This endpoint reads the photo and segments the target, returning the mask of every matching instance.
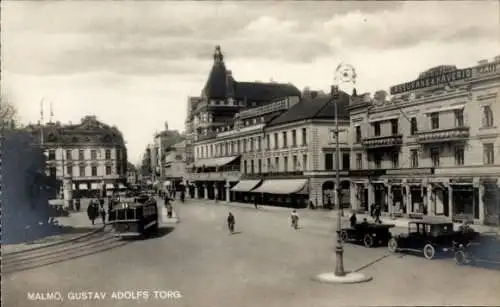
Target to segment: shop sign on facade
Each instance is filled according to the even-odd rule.
[[[479,66],[476,68],[476,72],[479,74],[487,74],[497,72],[495,71],[500,70],[500,63],[490,63],[485,65]]]
[[[450,184],[472,184],[473,182],[473,178],[465,177],[460,177],[458,178],[450,179]]]
[[[468,68],[464,69],[459,69],[451,71],[443,72],[440,74],[434,74],[420,78],[416,80],[393,86],[390,88],[390,92],[392,95],[425,88],[435,86],[442,85],[446,85],[452,82],[467,79],[472,77],[472,68]]]

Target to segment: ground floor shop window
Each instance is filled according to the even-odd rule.
[[[495,185],[491,185],[485,186],[483,202],[485,209],[485,219],[484,224],[489,225],[495,226],[500,225],[500,189],[496,187],[496,183]]]
[[[452,201],[454,216],[457,218],[469,218],[467,219],[479,218],[478,201],[478,194],[477,190],[471,186],[453,186]]]
[[[406,209],[405,207],[403,190],[402,186],[393,186],[391,187],[393,206],[393,212],[396,213],[406,213]]]
[[[426,191],[423,191],[422,187],[416,186],[410,188],[411,198],[410,209],[410,213],[428,214],[427,213],[427,209],[426,207],[425,209],[423,193]]]

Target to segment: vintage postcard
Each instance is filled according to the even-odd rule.
[[[1,2],[1,230],[1,300],[6,307],[96,306],[302,307],[357,306],[500,306],[500,5],[498,1],[40,1],[9,1]]]

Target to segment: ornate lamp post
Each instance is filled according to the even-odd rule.
[[[339,87],[340,82],[350,83],[354,84],[355,82],[356,74],[354,68],[350,65],[341,64],[336,68],[334,83],[331,88],[331,95],[334,106],[335,129],[334,133],[336,140],[336,182],[335,187],[336,193],[336,201],[338,208],[336,222],[336,243],[335,248],[336,260],[335,271],[333,272],[323,273],[317,276],[317,279],[322,282],[329,283],[358,283],[370,281],[372,278],[358,272],[346,272],[343,263],[343,258],[344,252],[341,237],[342,213],[340,201],[340,159],[338,115],[338,104],[340,100]]]

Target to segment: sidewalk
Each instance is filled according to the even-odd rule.
[[[59,217],[55,218],[59,225],[65,227],[81,228],[96,229],[104,226],[100,217],[95,220],[95,225],[92,224],[87,215],[87,211],[79,211],[77,212],[70,212],[70,215],[66,217]]]

